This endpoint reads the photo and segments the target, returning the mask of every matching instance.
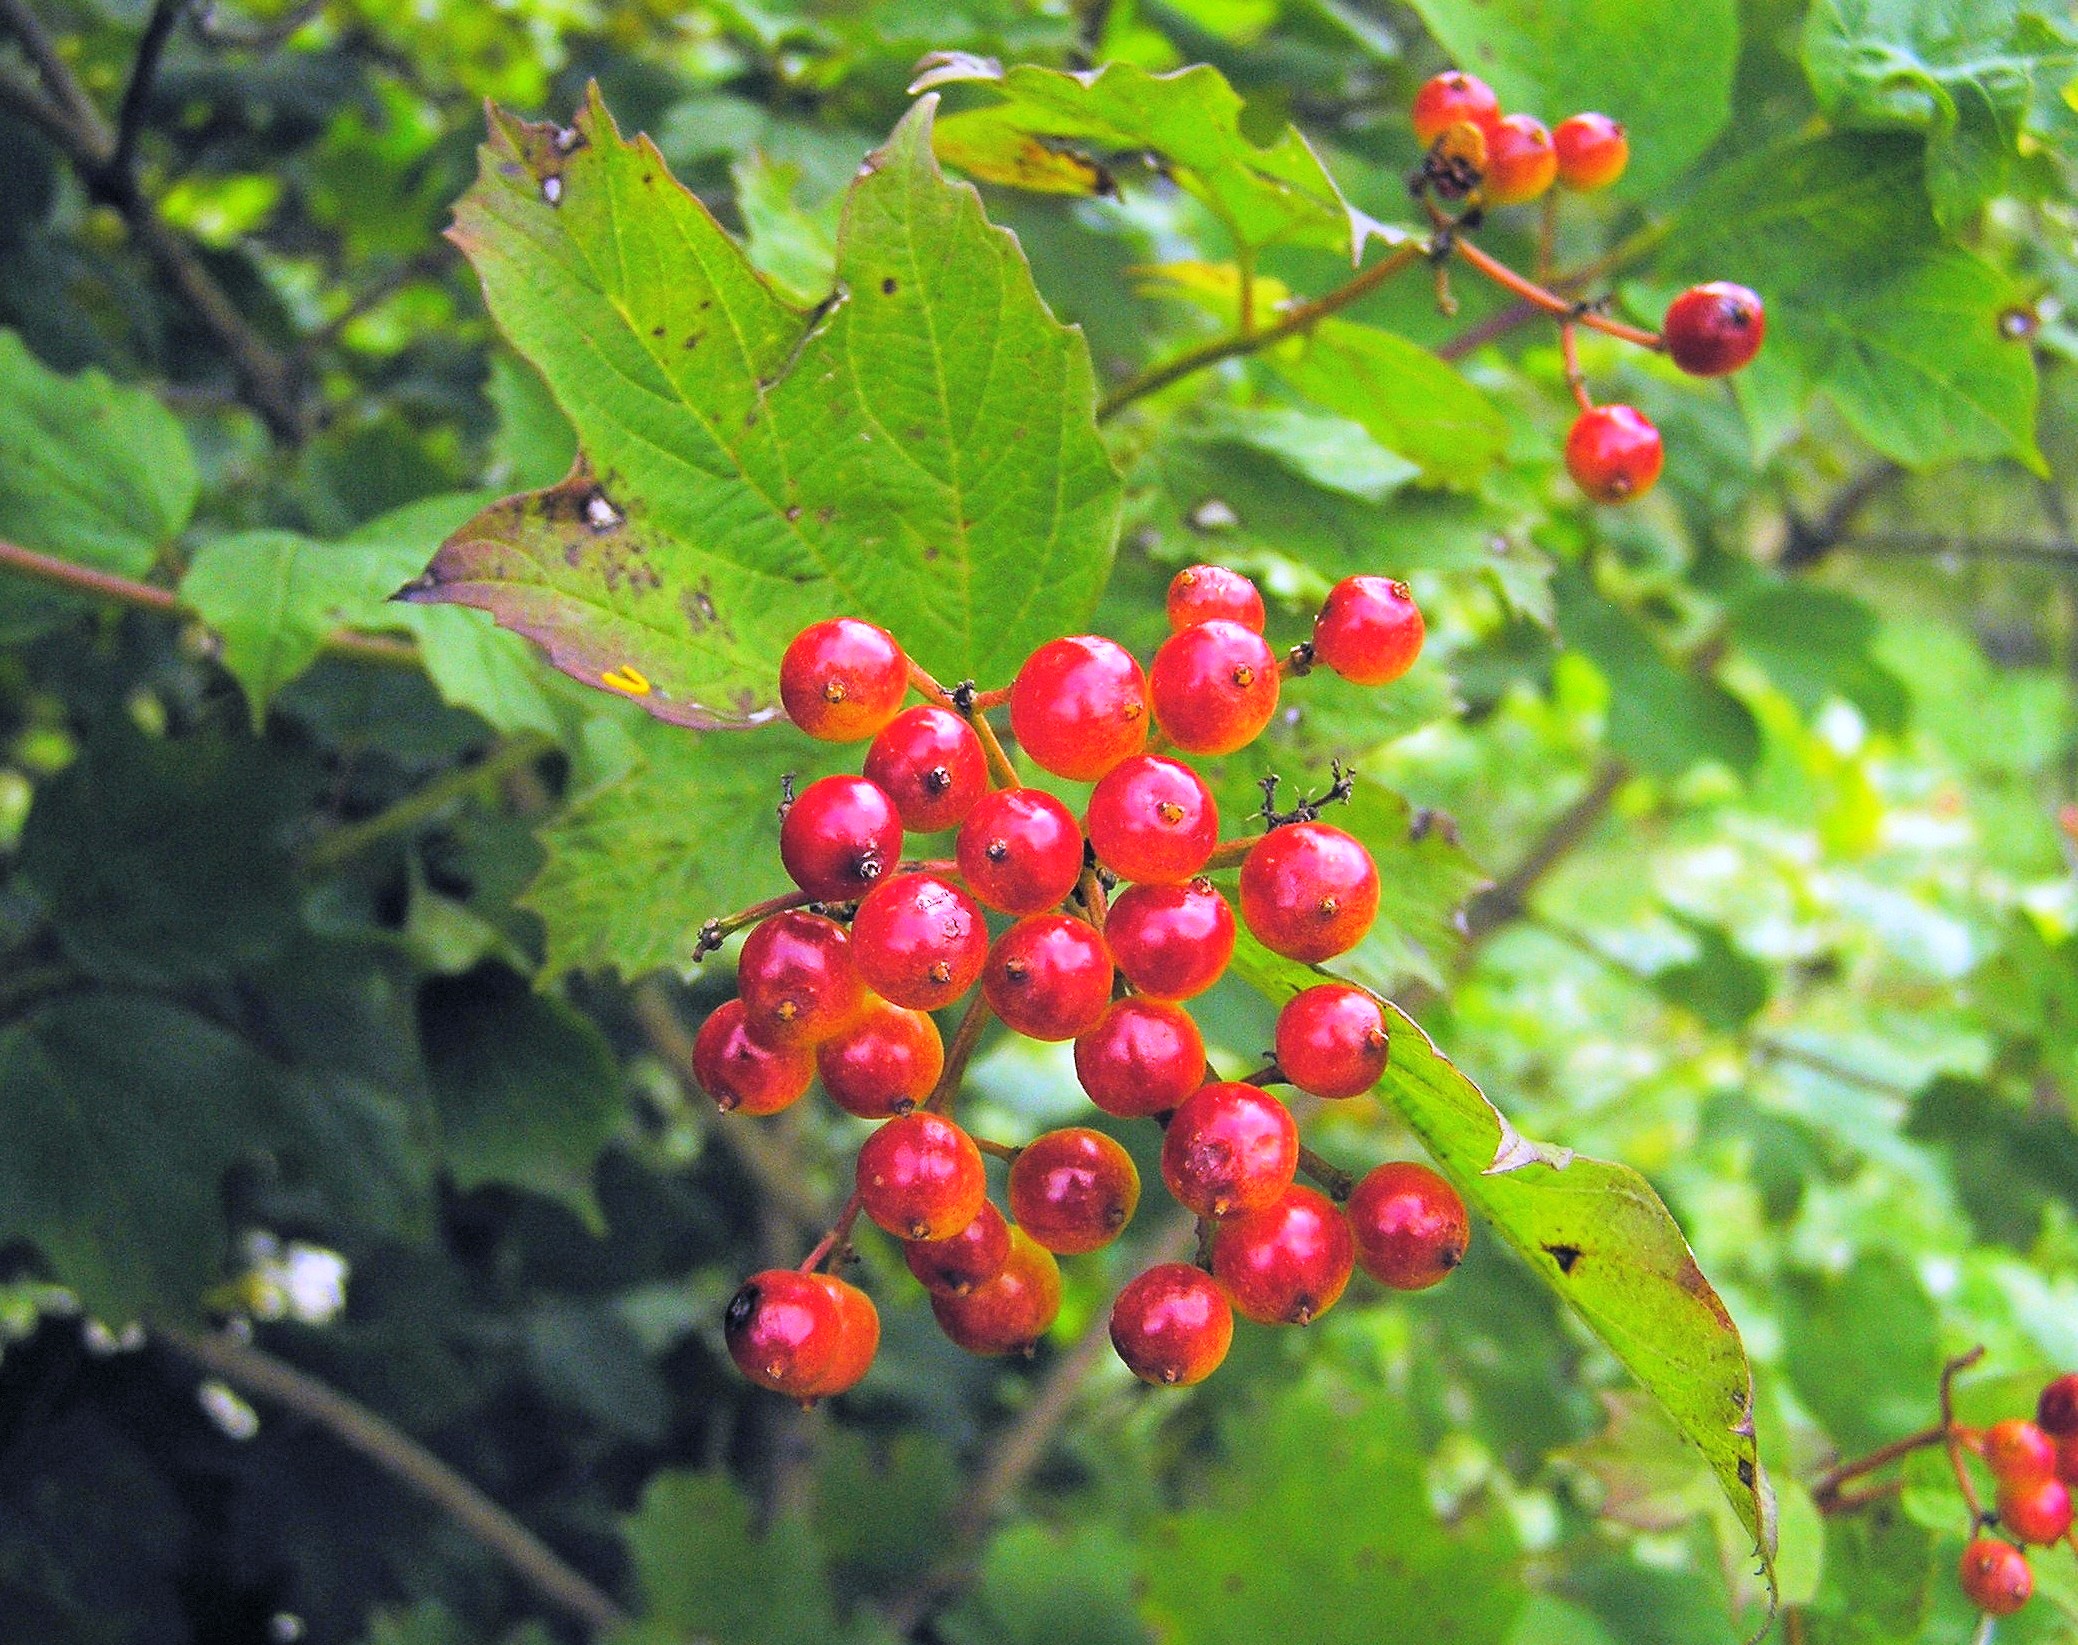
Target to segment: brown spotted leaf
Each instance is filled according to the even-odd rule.
[[[1753,1544],[1773,1592],[1774,1514],[1754,1435],[1751,1374],[1737,1327],[1699,1266],[1673,1217],[1648,1182],[1630,1167],[1528,1143],[1410,1017],[1388,1005],[1392,1052],[1376,1094],[1405,1121],[1467,1202],[1612,1351],[1685,1439],[1697,1448]],[[1320,973],[1271,954],[1244,933],[1234,955],[1233,970],[1273,1000],[1280,1001],[1320,978]]]
[[[406,599],[476,606],[541,644],[566,673],[637,699],[662,720],[705,727],[752,725],[774,714],[778,656],[804,622],[843,612],[883,623],[934,673],[1002,683],[1034,645],[1087,617],[1110,569],[1120,485],[1094,425],[1094,381],[1083,339],[1046,310],[1014,239],[988,224],[972,187],[944,179],[930,153],[934,100],[924,99],[862,170],[847,199],[831,298],[806,311],[776,293],[644,138],[623,140],[595,93],[570,130],[494,115],[478,182],[458,205],[453,237],[477,269],[498,326],[544,377],[581,439],[580,464],[560,486],[496,504],[453,534]]]

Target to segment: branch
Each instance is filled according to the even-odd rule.
[[[0,106],[40,129],[59,147],[68,149],[77,139],[77,130],[63,110],[47,99],[35,88],[8,72],[0,69]]]
[[[2010,537],[1954,535],[1928,532],[1898,531],[1865,533],[1840,537],[1834,545],[1839,551],[1881,555],[1954,555],[1975,559],[2001,559],[2078,568],[2078,539],[2042,540]]]
[[[98,111],[59,52],[56,44],[25,0],[0,0],[0,20],[17,39],[47,90],[64,112],[75,141],[94,147],[96,163],[101,163],[114,150],[114,141]]]
[[[1611,756],[1597,768],[1585,792],[1550,824],[1510,873],[1474,898],[1466,911],[1468,948],[1476,948],[1500,928],[1524,916],[1530,896],[1556,866],[1587,839],[1607,811],[1617,791],[1631,774],[1627,763]]]
[[[515,736],[478,763],[454,768],[369,818],[339,827],[317,839],[304,854],[305,867],[318,872],[334,869],[380,841],[409,832],[430,820],[453,803],[493,785],[538,760],[556,745],[550,737],[536,731]]]
[[[132,173],[137,142],[140,137],[154,82],[167,45],[187,5],[187,0],[155,0],[133,62],[120,105],[113,148],[106,168],[115,175],[126,176]]]
[[[1876,462],[1845,485],[1815,522],[1806,520],[1793,510],[1789,511],[1789,536],[1778,559],[1778,567],[1786,571],[1802,570],[1822,560],[1845,541],[1856,519],[1881,492],[1904,477],[1905,469],[1887,460]]]
[[[320,1428],[448,1515],[498,1557],[546,1603],[594,1632],[625,1626],[631,1619],[612,1598],[569,1565],[500,1506],[420,1444],[375,1413],[303,1371],[244,1342],[222,1335],[194,1335],[169,1327],[155,1331],[161,1344],[199,1369],[243,1391],[282,1405]]]

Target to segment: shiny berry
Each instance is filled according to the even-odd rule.
[[[852,924],[852,952],[857,971],[867,986],[894,1004],[920,1012],[940,1009],[958,999],[977,981],[986,958],[988,937],[982,912],[961,887],[933,873],[908,873],[886,880],[861,902]]]
[[[2046,1385],[2038,1399],[2036,1422],[2045,1432],[2058,1437],[2078,1433],[2078,1372],[2061,1375]]]
[[[840,1328],[838,1344],[830,1366],[803,1396],[807,1398],[832,1397],[846,1392],[857,1385],[869,1371],[880,1342],[880,1325],[877,1310],[869,1297],[857,1287],[836,1276],[820,1273],[809,1276],[824,1288],[839,1312]]]
[[[1174,1199],[1198,1216],[1221,1218],[1257,1211],[1276,1203],[1294,1181],[1300,1150],[1298,1127],[1287,1107],[1272,1094],[1236,1081],[1205,1085],[1176,1109],[1167,1127],[1162,1150],[1162,1177]]]
[[[1020,1150],[1009,1171],[1009,1203],[1013,1220],[1038,1243],[1056,1254],[1081,1254],[1108,1246],[1131,1221],[1141,1195],[1138,1169],[1125,1149],[1107,1134],[1085,1127],[1067,1127],[1044,1133]]]
[[[1260,634],[1266,626],[1266,609],[1260,592],[1250,578],[1224,567],[1200,564],[1185,568],[1174,576],[1167,592],[1166,611],[1172,633],[1215,618],[1234,621]]]
[[[725,1001],[703,1022],[695,1041],[692,1066],[700,1087],[724,1111],[766,1116],[786,1108],[805,1093],[815,1073],[815,1061],[806,1047],[776,1048],[766,1046],[749,1034],[741,999]]]
[[[1083,832],[1068,807],[1052,795],[1031,787],[990,792],[977,802],[961,826],[955,849],[962,876],[974,895],[991,908],[1016,915],[1035,914],[1058,906],[1074,887],[1084,866]]]
[[[945,1240],[901,1242],[905,1260],[912,1274],[931,1292],[959,1297],[995,1278],[1005,1267],[1011,1248],[1010,1225],[993,1205],[985,1201],[969,1226]]]
[[[1375,865],[1363,845],[1341,830],[1315,820],[1275,828],[1250,850],[1241,870],[1239,885],[1242,919],[1259,942],[1280,955],[1312,964],[1353,949],[1369,930],[1379,905],[1380,883]]]
[[[865,1215],[901,1240],[946,1240],[966,1229],[978,1215],[987,1193],[983,1160],[971,1137],[957,1125],[936,1114],[919,1111],[891,1119],[865,1139],[857,1156],[856,1182]]]
[[[858,1021],[817,1048],[816,1067],[826,1091],[838,1106],[857,1117],[876,1121],[908,1112],[932,1093],[943,1067],[943,1042],[934,1021],[923,1012],[901,1007],[872,998]]]
[[[2068,1486],[2078,1489],[2078,1432],[2056,1436],[2055,1442],[2057,1453],[2055,1468],[2056,1477]]]
[[[1454,70],[1435,75],[1420,87],[1413,102],[1412,119],[1416,138],[1426,148],[1447,130],[1461,121],[1489,129],[1499,120],[1499,101],[1491,87],[1475,76]]]
[[[724,1316],[724,1338],[731,1356],[746,1378],[769,1390],[799,1398],[811,1398],[836,1365],[844,1333],[844,1318],[836,1300],[818,1278],[783,1268],[753,1274],[732,1297]]]
[[[1383,1074],[1389,1055],[1389,1033],[1382,1005],[1370,992],[1345,983],[1323,983],[1304,989],[1287,1002],[1280,1012],[1274,1036],[1279,1069],[1290,1083],[1313,1096],[1329,1099],[1351,1098],[1369,1091]]]
[[[1119,1117],[1149,1117],[1178,1107],[1202,1085],[1207,1061],[1203,1039],[1193,1019],[1179,1005],[1148,997],[1137,996],[1113,1002],[1094,1026],[1075,1039],[1074,1063],[1083,1089],[1097,1107]]]
[[[1979,1610],[1993,1616],[2008,1616],[2020,1610],[2032,1594],[2032,1575],[2024,1554],[2006,1541],[1981,1536],[1969,1543],[1960,1560],[1959,1578],[1964,1594]]]
[[[1316,618],[1312,642],[1315,661],[1356,684],[1377,685],[1393,682],[1408,672],[1421,652],[1425,634],[1424,619],[1406,584],[1378,576],[1353,576],[1334,585]]]
[[[2060,1541],[2073,1527],[2073,1504],[2068,1486],[2054,1477],[2020,1482],[2002,1483],[1997,1494],[1996,1507],[2000,1525],[2024,1542],[2045,1546]]]
[[[1686,290],[1673,300],[1664,317],[1662,334],[1667,352],[1681,371],[1711,378],[1735,372],[1750,362],[1761,347],[1765,332],[1765,312],[1761,299],[1747,287],[1728,282],[1713,282]]]
[[[892,798],[905,829],[914,833],[931,833],[957,827],[988,789],[988,775],[983,747],[971,726],[958,713],[924,704],[903,711],[875,737],[863,765],[864,775]]]
[[[1060,1273],[1055,1258],[1020,1229],[1010,1229],[1011,1248],[1003,1269],[993,1278],[960,1297],[933,1292],[930,1305],[942,1330],[955,1345],[972,1354],[990,1356],[1031,1352],[1058,1315],[1061,1297]]]
[[[2024,1419],[2007,1419],[1992,1424],[1982,1435],[1983,1456],[1989,1469],[2004,1484],[2028,1483],[2051,1477],[2056,1473],[2057,1450],[2055,1441],[2037,1425]]]
[[[1141,1273],[1118,1294],[1110,1318],[1110,1336],[1116,1352],[1137,1378],[1157,1386],[1191,1386],[1206,1379],[1226,1357],[1233,1335],[1232,1309],[1215,1281],[1200,1269],[1183,1263],[1164,1263]]]
[[[1503,206],[1532,201],[1545,193],[1553,184],[1559,169],[1558,155],[1549,131],[1533,116],[1518,113],[1505,116],[1487,131],[1488,156],[1481,192],[1488,205]]]
[[[1225,898],[1207,879],[1199,878],[1179,886],[1135,885],[1121,892],[1109,907],[1105,937],[1120,970],[1135,989],[1158,1000],[1179,1001],[1192,998],[1210,988],[1224,973],[1235,945],[1235,918]]]
[[[1305,1324],[1321,1315],[1341,1297],[1353,1270],[1354,1246],[1348,1223],[1336,1206],[1319,1192],[1294,1184],[1272,1205],[1219,1224],[1212,1243],[1213,1272],[1236,1311],[1260,1324]]]
[[[1614,403],[1583,411],[1574,421],[1565,444],[1565,462],[1574,480],[1592,500],[1618,504],[1649,492],[1660,474],[1664,457],[1661,437],[1655,426],[1633,407]]]
[[[1171,743],[1183,752],[1202,755],[1230,754],[1248,745],[1260,734],[1275,712],[1280,686],[1277,662],[1262,635],[1236,622],[1216,619],[1173,633],[1156,652],[1149,681],[1156,720]]]
[[[781,699],[787,714],[799,728],[818,739],[839,742],[860,741],[880,731],[896,714],[909,687],[908,660],[899,644],[884,630],[855,618],[838,618],[812,624],[796,635],[783,656],[780,672]]]
[[[794,909],[769,917],[753,929],[745,940],[739,960],[737,982],[750,1034],[770,1046],[814,1047],[851,1024],[865,1007],[865,994],[844,928],[826,917]]]
[[[1076,636],[1049,641],[1028,658],[1011,686],[1010,713],[1013,734],[1027,755],[1043,769],[1070,780],[1093,781],[1144,746],[1149,726],[1145,677],[1137,661],[1118,644],[1098,636]]]
[[[1046,1041],[1070,1040],[1094,1025],[1110,1001],[1114,967],[1104,939],[1090,924],[1063,914],[1038,914],[1020,920],[994,942],[983,970],[982,988],[989,1005],[1007,1026],[1030,1038]]]
[[[1190,879],[1203,868],[1218,840],[1219,818],[1214,798],[1195,771],[1178,761],[1154,755],[1137,755],[1121,763],[1094,786],[1084,818],[1090,842],[1100,862],[1122,879],[1145,883],[1175,884]]]
[[[1578,113],[1560,122],[1551,135],[1558,162],[1558,180],[1562,187],[1578,192],[1593,192],[1609,186],[1625,171],[1628,158],[1628,140],[1624,125],[1600,113]]]
[[[1357,1261],[1375,1278],[1394,1290],[1423,1290],[1440,1282],[1461,1263],[1470,1238],[1466,1209],[1455,1189],[1435,1171],[1413,1162],[1390,1162],[1374,1168],[1356,1186],[1346,1208],[1355,1243]]]
[[[811,783],[788,808],[780,826],[779,847],[784,868],[804,892],[819,901],[840,902],[860,899],[900,863],[902,847],[902,821],[891,798],[863,776],[831,775]]]

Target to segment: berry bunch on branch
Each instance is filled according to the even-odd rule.
[[[817,622],[794,638],[781,667],[787,714],[812,737],[869,744],[861,775],[829,775],[786,799],[779,850],[797,891],[707,925],[703,953],[745,928],[736,994],[702,1024],[694,1058],[701,1085],[724,1111],[769,1115],[800,1099],[817,1078],[836,1105],[876,1126],[858,1149],[854,1189],[836,1224],[797,1269],[754,1274],[727,1307],[725,1338],[740,1369],[759,1385],[806,1401],[845,1391],[866,1372],[878,1341],[878,1316],[864,1292],[836,1274],[861,1216],[896,1240],[951,1341],[984,1356],[1029,1350],[1054,1320],[1062,1296],[1056,1259],[1108,1247],[1134,1218],[1142,1188],[1132,1156],[1104,1129],[1071,1125],[1014,1145],[970,1134],[956,1117],[963,1075],[990,1018],[1035,1041],[1070,1042],[1081,1089],[1105,1115],[1160,1124],[1163,1186],[1201,1222],[1200,1262],[1159,1264],[1130,1281],[1113,1304],[1111,1337],[1124,1363],[1150,1384],[1189,1385],[1212,1373],[1228,1351],[1236,1313],[1263,1324],[1306,1324],[1335,1304],[1359,1265],[1387,1286],[1414,1291],[1438,1283],[1460,1262],[1470,1236],[1464,1203],[1443,1178],[1420,1164],[1387,1162],[1359,1180],[1313,1153],[1274,1085],[1337,1102],[1371,1090],[1391,1050],[1381,1002],[1359,987],[1326,978],[1289,1000],[1276,1023],[1274,1060],[1242,1081],[1215,1076],[1187,1004],[1222,977],[1237,940],[1236,907],[1213,877],[1234,870],[1240,921],[1266,949],[1308,964],[1335,958],[1363,940],[1379,908],[1379,872],[1363,844],[1321,816],[1351,788],[1339,766],[1321,793],[1278,811],[1278,779],[1265,779],[1260,832],[1223,839],[1215,796],[1184,756],[1226,756],[1247,747],[1272,720],[1284,681],[1322,666],[1362,685],[1396,681],[1420,654],[1424,619],[1404,584],[1379,577],[1350,577],[1331,591],[1307,641],[1279,657],[1264,638],[1264,601],[1247,577],[1204,564],[1178,573],[1168,595],[1169,635],[1146,668],[1115,642],[1092,634],[1053,639],[1033,652],[1007,689],[947,688],[915,664],[887,631],[854,618]],[[1023,757],[1056,778],[1093,784],[1081,816],[1048,790],[1022,784],[992,714],[1001,711]],[[950,857],[905,856],[906,837],[955,831]],[[1005,1161],[1004,1213],[989,1199],[988,1156]],[[949,1044],[931,1015],[965,1003]]]

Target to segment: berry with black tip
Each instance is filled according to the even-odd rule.
[[[1176,884],[1192,878],[1203,868],[1218,841],[1219,817],[1211,792],[1194,770],[1176,760],[1144,753],[1122,762],[1096,784],[1084,817],[1088,838],[1100,862],[1120,878],[1141,883]]]
[[[1315,661],[1354,683],[1368,685],[1388,684],[1406,674],[1420,655],[1425,636],[1425,622],[1407,584],[1393,579],[1359,575],[1342,580],[1330,592],[1316,618],[1312,643]]]
[[[1156,1386],[1185,1387],[1204,1381],[1226,1357],[1233,1335],[1232,1309],[1217,1283],[1202,1270],[1184,1263],[1165,1263],[1149,1269],[1132,1280],[1115,1299],[1110,1318],[1110,1334],[1116,1353],[1137,1378]]]
[[[1021,919],[992,945],[982,976],[983,993],[990,1007],[1008,1027],[1032,1039],[1052,1042],[1072,1039],[1094,1025],[1110,1001],[1114,966],[1103,936],[1084,921],[1062,914],[1040,914]]]
[[[1242,919],[1256,939],[1277,954],[1308,963],[1318,963],[1352,949],[1370,929],[1379,904],[1380,882],[1375,864],[1361,843],[1333,825],[1311,820],[1275,828],[1250,850],[1241,870],[1239,886]]]
[[[726,1348],[742,1373],[759,1386],[796,1398],[809,1399],[837,1365],[844,1334],[844,1319],[837,1301],[817,1277],[781,1268],[753,1274],[733,1296],[723,1315]]]
[[[1146,680],[1138,662],[1119,645],[1101,636],[1059,638],[1040,647],[1025,662],[1012,685],[1009,705],[1013,735],[1028,756],[1043,769],[1070,780],[1095,781],[1119,762],[1144,748],[1149,726]]]
[[[1257,1323],[1306,1325],[1327,1311],[1342,1296],[1354,1267],[1354,1246],[1347,1220],[1329,1199],[1308,1187],[1293,1184],[1270,1206],[1218,1224],[1212,1243],[1212,1270],[1236,1311]]]
[[[987,954],[988,936],[982,912],[958,884],[933,873],[908,873],[886,880],[861,902],[852,922],[852,953],[858,973],[867,986],[895,1005],[918,1011],[938,1010],[958,1000],[978,979]]]
[[[1374,1168],[1358,1184],[1348,1200],[1347,1215],[1355,1242],[1356,1258],[1368,1274],[1394,1290],[1415,1291],[1429,1288],[1444,1279],[1461,1263],[1470,1240],[1465,1204],[1452,1186],[1433,1170],[1414,1162],[1390,1162]]]
[[[1011,1248],[1004,1267],[994,1278],[959,1296],[933,1292],[930,1306],[942,1330],[955,1345],[972,1354],[984,1356],[1031,1353],[1059,1313],[1061,1297],[1060,1273],[1054,1256],[1017,1227],[1010,1228]]]
[[[1081,1254],[1099,1249],[1114,1241],[1132,1219],[1140,1197],[1140,1177],[1132,1158],[1114,1138],[1088,1127],[1067,1127],[1044,1133],[1020,1150],[1010,1169],[1008,1189],[1012,1218],[1038,1243],[1058,1255]]]
[[[782,863],[797,885],[816,901],[843,902],[859,899],[895,870],[902,853],[902,820],[892,800],[878,785],[860,776],[832,775],[814,781],[794,799],[780,825],[779,846]]]
[[[1671,302],[1663,321],[1662,336],[1668,354],[1680,369],[1692,375],[1714,377],[1736,372],[1754,359],[1765,336],[1765,311],[1760,297],[1748,288],[1731,282],[1712,282],[1685,290]]]
[[[1172,1196],[1197,1216],[1221,1218],[1254,1212],[1276,1203],[1294,1181],[1301,1145],[1296,1121],[1282,1102],[1266,1091],[1235,1081],[1206,1084],[1174,1111],[1163,1139],[1162,1176]]]
[[[859,1119],[882,1120],[908,1112],[929,1097],[943,1069],[943,1044],[938,1029],[928,1014],[871,998],[858,1021],[821,1045],[816,1052],[816,1067],[826,1091],[838,1106]]]
[[[1565,446],[1565,463],[1573,479],[1590,498],[1603,503],[1622,503],[1646,494],[1656,482],[1663,466],[1664,454],[1660,432],[1643,414],[1627,404],[1597,406],[1580,413],[1570,429]]]
[[[1171,743],[1182,752],[1209,756],[1236,752],[1257,738],[1275,713],[1280,687],[1278,663],[1261,634],[1237,622],[1217,618],[1173,633],[1157,650],[1149,678],[1155,719]]]
[[[1425,148],[1457,123],[1468,122],[1483,129],[1492,127],[1500,119],[1499,100],[1493,89],[1477,76],[1451,69],[1430,78],[1417,90],[1412,109],[1412,122],[1416,136]]]
[[[786,713],[801,730],[820,740],[839,742],[859,741],[875,735],[895,717],[909,686],[909,662],[902,648],[885,629],[848,616],[814,623],[797,634],[784,653],[780,670],[780,693]]]
[[[2036,1422],[2045,1432],[2058,1437],[2078,1433],[2078,1372],[2062,1374],[2045,1386],[2038,1399]]]
[[[1389,1055],[1389,1033],[1383,1008],[1375,996],[1352,984],[1329,982],[1307,987],[1288,1001],[1280,1012],[1274,1035],[1278,1067],[1290,1083],[1315,1097],[1343,1100],[1369,1091],[1383,1074]]]
[[[749,1034],[743,1001],[731,998],[709,1014],[696,1036],[693,1057],[694,1074],[702,1089],[722,1111],[764,1116],[783,1110],[804,1095],[815,1074],[815,1059],[806,1047],[771,1047]]]
[[[957,1125],[937,1114],[920,1111],[890,1119],[866,1139],[857,1156],[856,1183],[865,1215],[882,1228],[902,1240],[942,1240],[958,1235],[974,1221],[987,1197],[983,1160],[971,1137]]]
[[[850,941],[844,928],[826,917],[794,909],[766,918],[747,935],[739,958],[737,981],[749,1034],[772,1047],[815,1047],[849,1026],[864,1010],[866,995],[852,957]]]
[[[886,792],[895,805],[905,829],[913,833],[933,833],[957,827],[989,788],[986,760],[978,735],[961,715],[933,705],[920,705],[902,711],[874,739],[863,766],[864,776]]]
[[[996,1277],[1007,1263],[1011,1247],[1010,1226],[994,1205],[985,1201],[969,1226],[943,1240],[902,1242],[905,1260],[912,1274],[932,1293],[961,1297]]]
[[[1058,906],[1075,887],[1085,862],[1083,832],[1068,807],[1052,795],[1035,788],[1014,788],[988,793],[974,806],[961,826],[954,851],[964,880],[981,902],[1004,913],[1028,916]]]

